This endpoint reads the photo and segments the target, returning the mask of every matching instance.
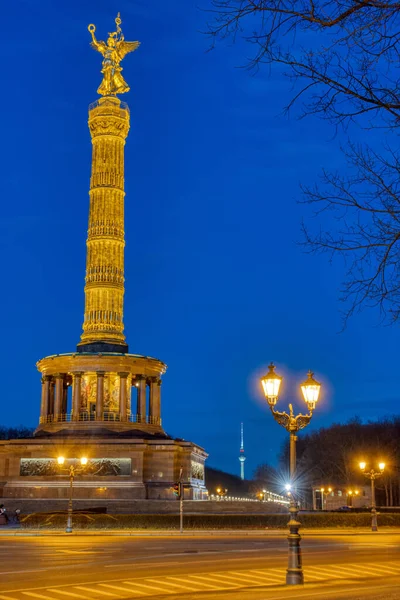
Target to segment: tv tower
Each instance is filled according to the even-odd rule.
[[[241,423],[241,436],[240,453],[239,455],[241,479],[244,480],[244,463],[246,459],[244,452],[244,440],[243,427],[243,423]]]

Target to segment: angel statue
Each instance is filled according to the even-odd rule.
[[[107,44],[103,41],[98,41],[95,36],[96,27],[92,23],[87,27],[92,36],[91,46],[103,55],[102,67],[103,79],[97,91],[97,93],[103,96],[113,96],[128,92],[130,89],[121,74],[122,68],[119,64],[125,56],[139,47],[140,42],[136,41],[132,42],[126,42],[120,26],[122,22],[119,12],[115,22],[117,26],[116,31],[108,34]]]

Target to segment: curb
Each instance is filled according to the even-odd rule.
[[[131,537],[175,537],[206,536],[218,536],[222,537],[237,536],[262,536],[267,535],[287,537],[287,529],[273,530],[266,529],[262,530],[185,530],[181,533],[175,530],[170,531],[160,530],[127,530],[86,530],[78,529],[67,535],[64,530],[24,530],[2,531],[0,528],[0,537],[9,537],[18,536],[22,537],[55,536],[65,535],[72,536],[108,536]],[[343,536],[354,535],[361,536],[372,535],[376,536],[389,535],[400,535],[400,529],[382,528],[379,532],[363,531],[358,531],[354,529],[340,530],[304,530],[301,533],[304,538],[312,536],[322,537],[327,536]]]

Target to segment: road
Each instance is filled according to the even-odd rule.
[[[287,557],[286,535],[282,532],[277,534],[267,533],[260,535],[196,535],[184,537],[150,536],[63,535],[33,536],[0,536],[0,600],[90,600],[112,600],[138,598],[165,598],[187,600],[275,600],[291,598],[323,600],[352,599],[400,599],[400,534],[381,533],[369,534],[317,535],[305,532],[302,542],[305,586],[284,586]]]

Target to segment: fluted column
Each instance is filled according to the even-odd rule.
[[[96,420],[101,421],[103,420],[104,406],[104,377],[105,373],[101,371],[97,371],[97,383],[96,406]]]
[[[42,381],[41,409],[40,418],[41,422],[47,422],[47,417],[49,413],[50,388],[50,384],[51,376],[43,376],[41,381]]]
[[[124,372],[120,373],[119,372],[120,382],[119,408],[120,414],[120,421],[127,421],[127,378],[130,373]]]
[[[60,420],[60,417],[62,409],[63,392],[64,384],[64,376],[65,375],[61,374],[54,375],[55,379],[55,389],[54,412],[54,420],[56,421]]]
[[[116,351],[127,352],[127,346],[125,342],[123,317],[124,279],[124,147],[130,124],[129,109],[114,97],[100,98],[89,110],[89,127],[92,140],[92,167],[90,185],[90,202],[87,247],[85,298],[85,311],[82,337],[78,347],[97,343],[116,344]]]
[[[146,395],[147,387],[146,378],[143,376],[138,376],[137,380],[139,384],[138,388],[137,403],[137,414],[138,422],[145,423],[146,421]]]
[[[54,417],[54,407],[55,387],[55,381],[53,377],[50,378],[49,387],[49,399],[48,414]]]
[[[61,408],[61,412],[62,414],[66,414],[67,413],[67,409],[68,389],[68,385],[65,379],[64,378],[63,387],[63,394]]]
[[[79,419],[80,408],[81,386],[82,376],[82,372],[77,372],[73,374],[73,387],[72,396],[73,394],[72,403],[72,417],[74,421],[78,421]]]
[[[160,421],[160,404],[161,396],[160,398],[161,386],[161,379],[157,378],[153,378],[150,385],[150,411],[149,409],[150,423],[152,424],[159,425]]]

